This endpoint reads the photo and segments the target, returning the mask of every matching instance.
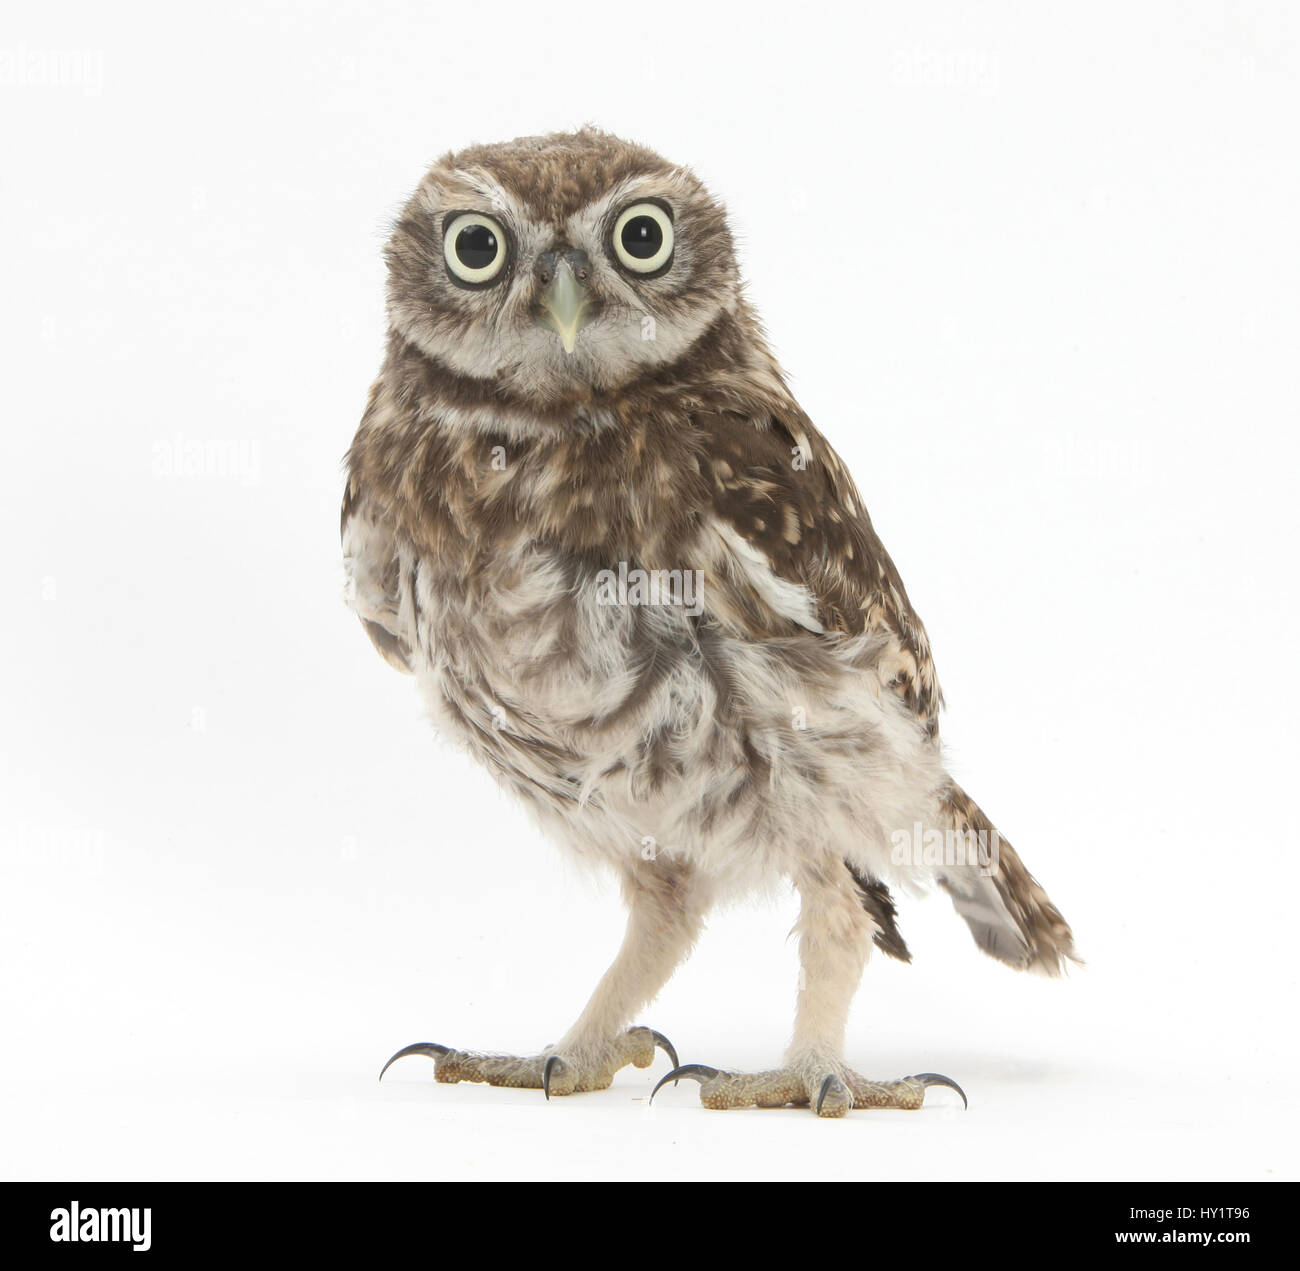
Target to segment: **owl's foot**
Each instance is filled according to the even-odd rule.
[[[697,1064],[676,1067],[657,1083],[651,1099],[665,1083],[687,1077],[700,1082],[700,1102],[708,1109],[756,1107],[812,1107],[820,1117],[843,1117],[850,1109],[875,1108],[920,1109],[929,1087],[944,1086],[957,1091],[967,1107],[966,1095],[954,1081],[940,1074],[923,1073],[888,1082],[871,1081],[846,1068],[822,1061],[811,1061],[779,1069],[755,1073],[733,1073]]]
[[[409,1055],[424,1055],[435,1059],[435,1081],[440,1083],[477,1082],[506,1087],[542,1089],[547,1098],[609,1088],[617,1071],[630,1064],[646,1069],[654,1061],[656,1046],[664,1050],[675,1069],[679,1063],[674,1047],[662,1034],[645,1027],[633,1027],[599,1048],[570,1053],[551,1047],[536,1056],[517,1056],[460,1051],[434,1043],[418,1043],[405,1047],[390,1058],[381,1071],[379,1079],[396,1060]]]

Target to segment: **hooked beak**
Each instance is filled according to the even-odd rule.
[[[555,267],[553,276],[543,295],[538,313],[538,321],[556,332],[567,354],[574,352],[578,332],[594,319],[598,307],[593,303],[586,287],[577,278],[569,261],[561,259]]]

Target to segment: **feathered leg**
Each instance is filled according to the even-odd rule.
[[[849,1011],[879,926],[864,904],[852,876],[838,858],[808,863],[795,879],[802,903],[796,931],[800,939],[800,981],[793,1037],[781,1068],[757,1073],[734,1073],[693,1064],[672,1070],[658,1085],[685,1075],[701,1081],[701,1102],[709,1108],[812,1106],[820,1117],[839,1117],[855,1107],[920,1108],[928,1087],[941,1084],[962,1092],[949,1078],[925,1073],[891,1082],[873,1082],[846,1067],[842,1055]]]
[[[676,1068],[677,1054],[664,1036],[644,1027],[627,1027],[632,1018],[658,994],[698,938],[708,904],[707,892],[686,867],[662,861],[637,863],[624,876],[623,889],[629,912],[626,934],[619,952],[575,1024],[558,1043],[531,1057],[459,1051],[432,1043],[418,1043],[400,1050],[385,1066],[406,1055],[420,1054],[435,1058],[435,1081],[446,1083],[469,1081],[504,1086],[544,1089],[546,1097],[607,1088],[618,1071],[629,1063],[644,1069],[652,1063],[656,1047],[663,1048]]]

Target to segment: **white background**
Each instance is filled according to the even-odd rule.
[[[3,619],[0,625],[0,1171],[8,1178],[1275,1178],[1296,1177],[1295,475],[1297,412],[1297,14],[1285,4],[839,6],[580,3],[546,5],[273,5],[8,5],[0,99]],[[410,682],[386,668],[341,602],[340,464],[382,353],[382,239],[427,163],[450,148],[593,121],[691,165],[730,207],[752,293],[801,402],[848,460],[931,634],[947,696],[951,763],[1071,918],[1088,966],[1061,983],[1023,978],[981,957],[942,897],[904,905],[914,965],[873,962],[850,1025],[850,1060],[875,1077],[939,1069],[967,1086],[970,1112],[940,1090],[921,1114],[865,1113],[826,1123],[801,1110],[705,1113],[687,1083],[646,1106],[653,1074],[626,1069],[610,1091],[546,1104],[539,1093],[433,1085],[428,1061],[406,1060],[376,1085],[382,1059],[410,1040],[532,1052],[564,1031],[616,948],[623,920],[614,890],[575,872],[471,762],[434,739]],[[780,1056],[791,1020],[796,965],[791,897],[723,913],[645,1021],[671,1035],[685,1061],[764,1067]]]

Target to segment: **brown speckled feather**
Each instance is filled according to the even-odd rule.
[[[772,413],[754,418],[732,412],[694,417],[706,435],[704,468],[712,486],[712,508],[765,557],[779,577],[808,589],[825,632],[855,635],[870,632],[886,636],[893,647],[886,664],[886,682],[925,723],[932,736],[936,736],[942,699],[925,630],[911,605],[900,576],[873,527],[864,504],[838,456],[791,399]]]

